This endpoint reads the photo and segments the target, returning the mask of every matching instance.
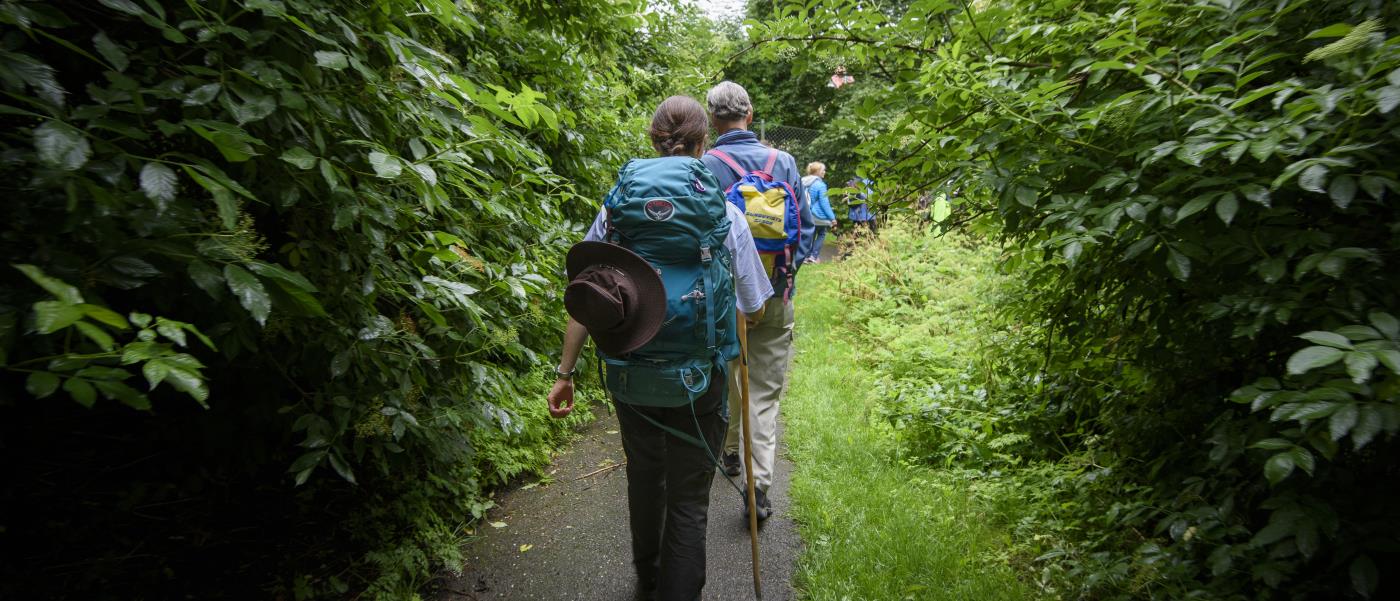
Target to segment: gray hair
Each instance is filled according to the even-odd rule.
[[[710,89],[706,98],[709,110],[715,120],[729,122],[742,120],[749,115],[752,110],[752,105],[748,94],[742,86],[726,79]]]

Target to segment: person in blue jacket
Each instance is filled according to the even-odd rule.
[[[828,231],[836,226],[836,216],[831,206],[827,191],[828,187],[824,180],[826,172],[826,165],[821,162],[811,162],[806,166],[807,175],[803,177],[802,182],[807,193],[815,227],[811,247],[806,254],[810,263],[817,263],[820,259],[825,238]]]
[[[872,181],[865,178],[853,178],[847,183],[847,187],[856,189],[857,192],[853,200],[851,200],[848,212],[848,218],[853,224],[866,227],[873,236],[876,229],[876,215],[869,207]]]
[[[745,419],[750,419],[756,496],[755,504],[758,519],[767,519],[773,510],[767,491],[773,480],[777,443],[777,421],[780,399],[786,391],[794,330],[793,291],[787,278],[780,277],[773,280],[774,295],[766,303],[762,318],[750,327],[748,339],[750,410]],[[733,159],[739,167],[750,172],[764,169],[772,149],[761,143],[756,135],[748,129],[754,117],[753,107],[745,88],[731,81],[723,81],[709,90],[706,97],[712,125],[718,134],[713,148]],[[775,180],[789,183],[797,196],[801,229],[792,267],[794,274],[807,259],[815,226],[807,198],[795,160],[788,152],[778,151],[770,174]],[[723,460],[725,472],[736,476],[740,471],[738,450],[740,441],[738,370],[733,368],[730,396],[730,423]],[[722,190],[726,190],[741,177],[723,159],[708,153],[701,159],[716,177]]]

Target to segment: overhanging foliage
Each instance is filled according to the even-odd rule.
[[[771,52],[848,56],[848,67],[891,75],[894,82],[883,96],[870,97],[845,127],[877,123],[893,110],[900,118],[860,146],[868,173],[890,200],[936,189],[955,194],[955,217],[990,216],[980,224],[1009,243],[1008,268],[1025,275],[1024,297],[1007,309],[1043,327],[1042,382],[1020,392],[1033,400],[1013,405],[1042,417],[996,423],[1029,440],[1010,457],[1076,456],[1106,468],[1091,494],[1081,490],[1070,536],[1085,554],[1048,553],[1040,561],[1065,566],[1078,595],[1095,597],[1224,598],[1334,594],[1375,595],[1381,586],[1378,565],[1394,560],[1398,515],[1388,503],[1400,389],[1400,302],[1394,273],[1400,218],[1396,213],[1400,45],[1395,4],[1382,2],[1140,1],[1027,1],[977,3],[929,0],[886,5],[857,2],[789,4],[782,17],[752,26],[751,38],[771,40]]]
[[[644,150],[635,107],[652,103],[663,88],[625,60],[666,68],[679,64],[669,40],[634,32],[677,28],[637,2],[218,0],[113,0],[58,2],[0,1],[4,187],[10,202],[0,234],[0,366],[11,478],[5,504],[36,519],[6,523],[0,535],[27,549],[24,561],[4,562],[5,586],[25,586],[27,573],[51,574],[33,586],[151,595],[188,589],[192,577],[225,594],[246,599],[295,584],[296,596],[359,589],[409,596],[436,565],[456,563],[465,526],[489,506],[482,488],[542,465],[563,427],[542,417],[543,370],[557,345],[559,257],[589,219],[618,164]],[[349,575],[321,567],[326,556],[371,567]],[[298,558],[279,562],[279,548]]]

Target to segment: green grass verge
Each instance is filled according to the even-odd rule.
[[[797,587],[808,601],[845,601],[1030,599],[1032,595],[1005,561],[1005,534],[996,529],[969,493],[934,469],[900,462],[892,433],[869,419],[875,402],[871,397],[872,377],[859,367],[858,357],[870,352],[859,348],[853,330],[842,327],[846,311],[825,272],[834,266],[815,265],[804,270],[797,307],[797,351],[789,393],[783,405],[788,449],[795,465],[792,488],[794,514],[807,547],[798,564]]]

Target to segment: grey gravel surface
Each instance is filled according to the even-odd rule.
[[[465,550],[467,565],[461,575],[444,575],[436,597],[439,601],[530,600],[634,600],[638,591],[630,557],[630,537],[627,521],[625,467],[617,467],[624,461],[616,418],[599,408],[600,417],[583,429],[571,446],[557,457],[550,470],[552,482],[531,486],[530,481],[497,496],[495,507]],[[707,601],[753,600],[750,543],[740,495],[718,471],[712,490],[707,545],[707,581],[702,598]],[[764,600],[786,601],[795,597],[791,584],[795,559],[802,545],[790,516],[788,495],[791,466],[780,443],[776,477],[771,492],[774,514],[761,528],[760,536],[763,595]]]

